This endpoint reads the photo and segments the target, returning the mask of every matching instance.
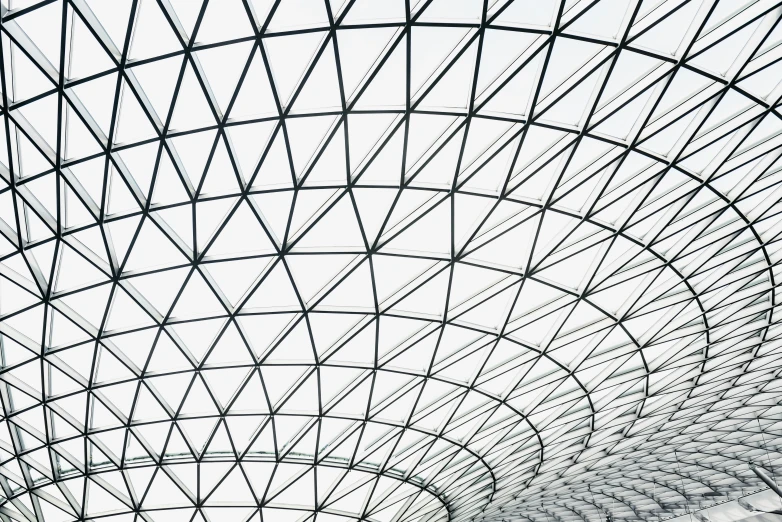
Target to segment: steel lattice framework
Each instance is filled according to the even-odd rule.
[[[2,0],[0,24],[0,400],[0,521],[315,522],[557,521],[660,520],[728,502],[766,488],[749,466],[763,466],[772,477],[782,461],[782,348],[779,304],[782,250],[782,1],[751,0]]]

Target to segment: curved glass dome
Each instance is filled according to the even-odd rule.
[[[773,477],[782,462],[782,348],[779,305],[782,250],[782,9],[777,1],[740,0],[1,0],[0,140],[0,520],[26,522],[101,520],[109,522],[371,522],[649,520],[708,514],[759,503],[742,497],[767,489],[754,467]]]

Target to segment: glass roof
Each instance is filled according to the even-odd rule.
[[[782,1],[756,0],[0,0],[0,403],[0,521],[221,522],[661,521],[667,518],[727,522],[782,509],[757,470],[778,481],[782,470],[782,330],[780,320],[782,233]]]

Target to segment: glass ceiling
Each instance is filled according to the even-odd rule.
[[[675,517],[724,522],[782,508],[753,468],[782,478],[782,327],[780,320],[782,233],[782,1],[760,0],[0,0],[2,123],[0,133],[0,521],[217,522],[657,521]]]

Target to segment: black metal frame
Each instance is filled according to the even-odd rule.
[[[254,32],[231,40],[198,44],[197,32],[223,0],[204,0],[190,35],[168,0],[144,0],[143,5],[161,13],[182,50],[133,62],[129,57],[141,0],[132,0],[121,47],[111,39],[87,0],[49,0],[0,13],[0,82],[7,164],[0,164],[0,283],[13,300],[0,300],[0,398],[5,412],[0,440],[0,519],[42,521],[50,508],[78,520],[90,519],[90,487],[116,500],[118,510],[152,522],[179,505],[148,507],[160,476],[190,503],[192,521],[225,517],[211,502],[238,472],[253,495],[241,519],[272,520],[291,506],[278,500],[308,483],[313,493],[312,515],[348,513],[334,504],[355,493],[353,518],[372,520],[381,509],[394,509],[393,520],[581,520],[665,518],[706,508],[765,486],[748,466],[760,451],[779,461],[779,354],[778,288],[782,198],[780,86],[764,98],[741,82],[780,67],[777,42],[782,2],[749,2],[722,20],[712,20],[728,0],[702,2],[674,56],[639,46],[638,40],[697,3],[672,0],[652,9],[629,0],[617,38],[580,34],[572,28],[606,1],[555,2],[550,28],[503,22],[503,14],[523,0],[483,0],[479,20],[463,21],[428,19],[438,0],[404,3],[405,19],[349,22],[364,0],[323,3],[324,25],[273,32],[269,29],[282,0],[273,2],[268,13],[256,13],[250,0],[237,0]],[[280,99],[266,42],[316,33],[322,37],[288,101]],[[395,30],[354,93],[346,92],[338,33],[374,29]],[[221,109],[197,52],[240,44],[252,47],[225,110]],[[418,89],[411,82],[417,28],[463,29],[465,35]],[[531,34],[535,39],[480,93],[478,88],[486,31]],[[358,104],[396,51],[405,55],[405,107],[367,108]],[[87,29],[114,67],[86,78],[69,78],[67,64],[74,19]],[[277,113],[238,121],[230,116],[255,59],[262,61]],[[182,59],[168,112],[157,114],[135,73],[146,65],[169,58]],[[298,113],[295,105],[324,56],[334,60],[341,107]],[[343,208],[353,215],[361,240],[354,246],[301,247],[309,233]],[[178,130],[171,128],[185,76],[193,73],[215,124]],[[60,62],[55,66],[22,27],[28,14],[60,8]],[[427,98],[475,50],[467,104],[462,108],[429,106]],[[601,47],[560,84],[543,92],[558,41]],[[389,115],[394,118],[359,164],[351,160],[351,119],[354,115]],[[116,76],[109,128],[103,130],[73,89]],[[242,172],[230,131],[264,123],[271,129],[252,172]],[[181,260],[134,271],[128,261],[149,230],[169,244]],[[305,293],[296,260],[337,255],[350,258],[309,297]],[[395,249],[395,239],[442,231],[421,224],[447,212],[448,252]],[[725,76],[700,68],[696,60],[744,30],[752,32]],[[270,250],[215,257],[211,247],[250,222]],[[259,266],[238,302],[230,298],[211,270],[241,261]],[[654,70],[606,100],[620,57],[654,58]],[[409,157],[411,130],[420,114],[450,120],[420,157]],[[499,114],[486,107],[525,73],[533,79],[525,110]],[[140,108],[153,135],[130,143],[116,143],[126,97]],[[52,88],[17,101],[15,60],[29,60]],[[332,118],[311,157],[297,156],[295,120],[311,123],[317,118]],[[187,172],[177,138],[213,135],[202,173]],[[310,183],[310,174],[343,139],[345,178],[335,183]],[[262,185],[257,178],[281,139],[291,177],[285,187]],[[238,190],[215,194],[203,192],[210,167],[224,149]],[[393,193],[377,233],[369,235],[360,191]],[[141,187],[121,156],[145,146],[156,148],[148,190]],[[23,113],[56,98],[56,142],[51,144]],[[171,164],[187,200],[156,204],[153,195],[165,162]],[[420,264],[395,292],[380,294],[384,259]],[[58,285],[67,252],[102,278],[61,290]],[[373,306],[328,304],[328,299],[361,274]],[[101,151],[67,159],[69,124],[75,117]],[[197,283],[221,309],[183,318],[175,313]],[[244,320],[288,317],[264,349],[258,350]],[[276,273],[292,289],[296,304],[254,310],[254,298],[277,298],[267,288]],[[592,85],[575,126],[548,118],[582,87]],[[152,304],[154,292],[138,289],[154,275],[180,281],[165,309]],[[364,178],[385,152],[397,154],[399,179],[377,183]],[[213,321],[220,323],[200,358],[181,332]],[[112,306],[130,306],[145,314],[145,324],[109,329]],[[368,334],[375,348],[368,362],[342,360],[335,354]],[[286,361],[277,354],[301,328],[313,358]],[[625,137],[602,132],[600,125],[641,101]],[[449,153],[454,161],[449,183],[424,183],[424,170]],[[483,205],[463,239],[455,235],[462,197]],[[241,341],[245,363],[209,362],[233,334]],[[138,365],[120,340],[151,332],[149,351]],[[86,189],[81,168],[102,161],[102,186],[98,200]],[[428,303],[423,293],[442,281],[446,292],[436,312],[405,308]],[[467,268],[492,279],[455,302]],[[152,360],[171,345],[189,367],[159,369]],[[472,159],[465,154],[481,127],[490,122],[499,129]],[[323,196],[297,230],[293,220],[305,192]],[[471,182],[503,158],[500,181],[492,191]],[[684,73],[708,83],[680,100],[671,100]],[[281,229],[258,197],[269,197],[290,206]],[[39,172],[25,172],[23,142],[50,165]],[[403,320],[411,329],[384,352],[391,318]],[[590,263],[576,286],[561,281],[573,259]],[[292,410],[297,393],[317,389],[316,410]],[[261,491],[246,468],[264,462],[274,470]],[[212,233],[197,226],[211,204],[224,209]],[[188,412],[187,399],[204,388],[211,413]],[[82,336],[61,346],[52,341],[59,320]],[[112,190],[128,193],[136,208],[112,212]],[[334,409],[354,394],[367,402],[360,415]],[[256,412],[232,409],[260,382]],[[200,419],[214,422],[199,443],[184,426]],[[102,382],[102,357],[119,365],[125,375]],[[324,348],[323,320],[348,325]],[[737,94],[747,105],[738,113],[712,120]],[[482,248],[495,245],[516,265],[492,262]],[[239,443],[238,418],[258,424],[249,440]],[[84,296],[108,290],[93,319]],[[90,361],[85,370],[73,367],[72,356],[86,346]],[[163,380],[187,382],[174,404]],[[89,223],[70,224],[70,205],[88,213]],[[153,419],[138,416],[146,399],[162,413]],[[402,419],[389,419],[384,412],[408,399]],[[228,464],[206,492],[202,488],[218,462]],[[699,152],[714,154],[700,171],[689,166]],[[141,491],[132,469],[154,469]],[[116,417],[113,425],[95,426],[98,409]],[[674,140],[665,153],[649,145],[668,134]],[[72,381],[72,391],[51,391],[62,374]],[[343,423],[333,440],[322,439],[331,420]],[[325,493],[318,477],[342,473]],[[194,487],[179,473],[195,462]],[[559,136],[542,146],[534,142],[544,130]],[[92,485],[76,490],[65,481],[83,477]],[[542,176],[547,184],[540,196],[528,189]],[[280,397],[271,392],[277,378],[289,384]],[[340,383],[329,382],[338,370],[353,372]],[[189,229],[167,216],[189,214]],[[220,400],[218,387],[232,384],[233,393]],[[402,360],[428,357],[418,370]],[[227,378],[236,369],[245,369],[238,385]],[[268,435],[274,448],[252,449]],[[340,444],[351,445],[350,457],[338,456]],[[472,318],[491,311],[495,324]],[[535,343],[524,328],[543,330]],[[129,409],[117,402],[130,389]],[[463,345],[453,346],[452,333],[463,335]],[[567,197],[584,196],[578,209]],[[119,452],[108,440],[120,434]],[[282,370],[300,372],[287,382]],[[292,473],[282,485],[273,477]],[[329,399],[323,390],[341,388]]]

